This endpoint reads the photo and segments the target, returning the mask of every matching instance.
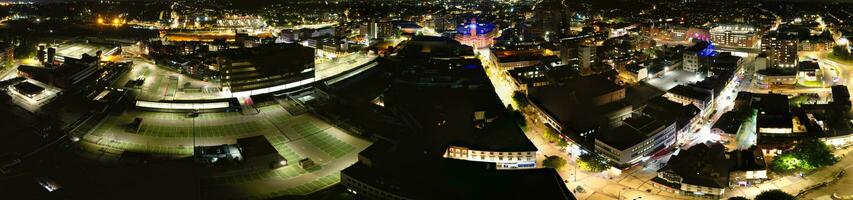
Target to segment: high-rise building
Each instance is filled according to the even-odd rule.
[[[535,6],[534,10],[536,14],[536,23],[534,27],[540,27],[543,36],[547,36],[558,37],[564,35],[569,27],[569,17],[570,15],[565,0],[544,0]]]
[[[568,66],[579,70],[582,75],[589,75],[592,71],[591,67],[595,61],[596,55],[596,46],[583,44],[571,43],[573,44],[561,44],[561,58],[562,62]]]
[[[382,21],[380,22],[371,22],[369,23],[369,27],[368,38],[373,40],[377,39],[381,39],[390,36],[394,34],[394,28],[391,22],[387,21]]]
[[[798,62],[797,47],[798,49],[798,39],[793,33],[771,32],[762,38],[761,49],[762,52],[767,53],[768,57],[768,66],[773,67],[788,68],[797,66]]]

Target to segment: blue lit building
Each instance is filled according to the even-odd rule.
[[[714,45],[712,43],[703,41],[699,41],[692,46],[688,48],[684,51],[683,58],[683,68],[685,71],[696,72],[700,69],[702,60],[706,60],[715,56],[716,54]]]

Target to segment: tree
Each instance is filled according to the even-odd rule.
[[[847,48],[843,46],[834,46],[833,49],[832,54],[842,59],[851,59],[851,52],[849,52]]]
[[[564,147],[568,145],[569,144],[567,140],[561,138],[558,142],[557,146],[558,145],[560,147]]]
[[[559,133],[556,132],[556,130],[550,128],[546,128],[543,134],[543,138],[547,140],[547,141],[551,143],[556,142],[560,139]]]
[[[557,169],[559,169],[566,165],[566,160],[561,157],[557,156],[547,156],[545,160],[543,160],[543,165],[546,167]]]
[[[14,57],[17,59],[22,59],[31,58],[36,56],[37,50],[36,45],[38,44],[34,41],[29,39],[22,39],[20,43],[14,50]]]
[[[514,91],[516,92],[513,92],[512,98],[520,108],[524,108],[525,107],[530,104],[529,103],[528,100],[526,96],[523,92],[519,91]]]
[[[578,166],[583,169],[588,171],[595,172],[600,172],[608,169],[610,166],[607,159],[598,154],[592,153],[586,153],[588,154],[583,154],[579,156],[578,161]]]
[[[748,198],[737,196],[739,197],[732,197],[727,200],[749,200]]]
[[[830,147],[818,139],[816,138],[811,138],[803,141],[798,144],[792,149],[783,153],[776,157],[771,164],[773,170],[781,172],[787,172],[801,170],[810,171],[822,167],[831,165],[838,162],[838,158],[833,155]]]
[[[789,194],[777,189],[778,190],[768,190],[763,192],[756,196],[754,200],[793,200],[796,198],[795,197]]]

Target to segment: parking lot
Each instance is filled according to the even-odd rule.
[[[171,113],[140,111],[136,110],[126,112],[120,115],[108,117],[90,134],[83,138],[80,152],[92,155],[99,155],[98,159],[110,159],[109,154],[117,156],[124,151],[138,152],[173,157],[188,157],[192,155],[192,145],[205,146],[236,143],[236,139],[259,135],[264,135],[277,151],[281,155],[291,163],[287,166],[275,169],[242,169],[237,172],[220,174],[211,174],[202,178],[201,185],[205,198],[221,199],[236,198],[244,199],[265,198],[271,196],[307,194],[335,184],[339,181],[339,171],[357,161],[357,153],[369,146],[370,142],[354,137],[310,114],[292,115],[279,105],[260,107],[261,113],[256,115],[243,115],[235,112],[223,113],[202,113],[197,117],[190,117],[183,113]],[[313,160],[319,166],[308,170],[299,167],[298,161],[306,158]],[[138,130],[128,130],[127,126],[136,118],[141,118],[142,122]]]
[[[92,56],[96,56],[98,51],[104,52],[112,48],[111,46],[88,43],[76,42],[70,42],[67,43],[55,45],[52,47],[56,48],[56,53],[58,56],[62,56],[74,58],[81,58],[83,54],[87,54]]]

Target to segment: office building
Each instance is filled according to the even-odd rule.
[[[796,34],[788,32],[770,32],[763,37],[761,41],[761,51],[768,54],[768,66],[772,67],[787,68],[792,68],[797,66],[799,59],[797,54],[799,41],[797,38]]]
[[[252,48],[232,49],[220,52],[216,58],[216,63],[214,68],[218,68],[220,72],[221,84],[224,91],[229,91],[236,96],[245,96],[265,93],[294,88],[314,81],[314,49],[296,44],[280,44],[270,44]]]
[[[716,54],[714,50],[713,44],[703,41],[699,41],[690,47],[686,49],[683,54],[683,70],[693,72],[698,72],[703,65],[707,65],[707,61]]]
[[[642,114],[623,120],[622,125],[611,129],[605,129],[598,133],[595,140],[595,148],[597,152],[614,162],[618,166],[629,166],[636,163],[647,160],[652,157],[654,153],[662,150],[666,150],[676,142],[676,124],[674,120],[660,119]]]
[[[733,47],[746,48],[750,48],[754,46],[758,40],[758,29],[755,28],[749,25],[741,24],[734,24],[732,25],[723,25],[715,27],[710,30],[711,41],[720,46]]]

